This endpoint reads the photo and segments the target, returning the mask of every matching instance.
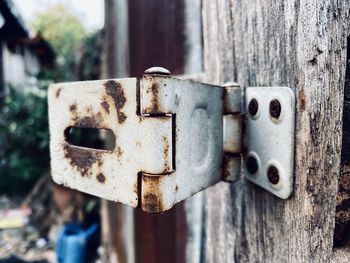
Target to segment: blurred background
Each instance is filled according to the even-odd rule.
[[[153,216],[120,204],[113,203],[80,193],[54,184],[50,178],[49,138],[47,112],[47,88],[51,83],[135,76],[140,76],[148,67],[159,66],[167,68],[175,75],[200,74],[203,70],[201,0],[113,0],[73,0],[0,0],[0,211],[0,262],[67,262],[69,256],[76,253],[83,262],[185,262],[201,262],[200,250],[202,237],[202,193],[159,216]],[[85,244],[69,252],[64,244],[81,240]],[[91,141],[99,138],[86,138]]]

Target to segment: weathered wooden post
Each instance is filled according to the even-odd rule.
[[[123,77],[141,74],[148,64],[168,64],[175,74],[201,71],[201,57],[196,46],[201,48],[199,32],[203,31],[204,53],[204,72],[199,78],[220,87],[208,86],[149,72],[140,79],[118,80],[129,88],[126,98],[121,84],[113,89],[124,96],[114,100],[114,108],[119,109],[118,103],[131,105],[126,107],[133,118],[138,114],[138,123],[129,123],[128,131],[135,130],[148,134],[147,130],[137,129],[145,117],[171,117],[172,124],[166,130],[165,141],[170,142],[173,148],[165,147],[163,160],[170,160],[171,166],[167,165],[164,170],[149,170],[139,165],[130,173],[125,168],[133,165],[119,161],[119,190],[108,192],[119,198],[112,199],[102,187],[97,190],[95,183],[87,178],[75,180],[56,169],[59,180],[62,173],[73,187],[113,200],[126,203],[124,196],[133,197],[131,204],[149,212],[161,212],[194,193],[227,178],[225,172],[225,157],[243,157],[248,164],[251,143],[257,137],[265,143],[257,143],[262,150],[259,158],[268,154],[274,157],[260,163],[264,176],[255,180],[269,180],[273,185],[278,169],[270,161],[277,155],[275,150],[293,144],[295,107],[295,132],[294,193],[289,200],[282,200],[241,178],[233,184],[221,183],[207,190],[198,197],[181,204],[166,214],[151,216],[103,201],[103,234],[109,262],[338,262],[350,262],[350,196],[349,159],[350,145],[348,137],[350,70],[349,56],[350,14],[350,2],[346,0],[339,1],[319,0],[240,1],[236,0],[202,1],[202,21],[191,11],[190,1],[173,1],[161,2],[157,1],[106,1],[105,77]],[[271,87],[290,87],[280,89],[288,92],[284,114],[289,125],[280,130],[275,126],[264,129],[254,129],[253,123],[277,121],[284,101],[275,99],[276,89]],[[86,86],[92,91],[89,98],[96,111],[100,111],[106,101],[100,81]],[[261,95],[257,99],[264,102],[265,115],[252,121],[250,117],[258,112],[256,105],[243,112],[240,101],[252,103],[251,90]],[[229,114],[242,116],[235,133],[224,128]],[[239,110],[227,110],[228,92],[235,92],[230,88],[237,87],[240,95],[232,102]],[[227,152],[225,147],[228,134],[237,139],[238,151]],[[288,156],[288,179],[292,178],[293,146],[279,155]],[[123,129],[118,126],[106,127],[120,117],[111,119],[109,114],[98,128],[110,128],[117,132]],[[212,169],[196,164],[195,152],[206,153],[201,160],[214,165]],[[151,181],[159,177],[172,179],[151,187],[145,183],[144,175]],[[145,192],[151,192],[154,210],[144,206]],[[181,193],[181,184],[195,188],[175,200],[175,192]],[[160,133],[154,124],[155,134],[152,138],[145,136],[140,141],[153,141]],[[216,178],[204,185],[207,170]],[[58,139],[53,145],[62,156],[62,144]],[[215,149],[215,159],[205,159],[209,156],[207,149]],[[172,177],[175,167],[180,171],[184,167],[181,177]],[[244,96],[239,87],[270,87],[261,92],[263,88],[246,88]],[[211,131],[201,136],[186,131],[202,131]],[[216,142],[215,147],[201,147],[211,140]],[[291,180],[288,180],[288,194],[279,197],[287,198],[292,188]],[[81,157],[88,163],[96,162],[97,158]],[[238,82],[221,90],[221,86],[230,81]],[[125,151],[132,147],[120,138]],[[242,174],[241,163],[237,162],[237,175]],[[293,134],[282,142],[280,134]],[[103,172],[114,178],[113,168]],[[267,100],[264,93],[270,90],[274,94]],[[160,142],[152,144],[147,153],[159,146]],[[258,173],[249,170],[250,165],[244,164],[250,175]],[[216,107],[216,116],[206,112]],[[129,138],[129,133],[125,137],[137,145],[135,137]],[[159,200],[168,200],[163,210]],[[198,11],[200,7],[198,1],[192,0]],[[52,105],[58,108],[57,100],[51,99]],[[192,116],[203,116],[203,123]],[[82,126],[73,117],[74,125]],[[80,187],[84,179],[87,187]],[[195,115],[196,109],[204,114]],[[77,101],[84,106],[86,100]],[[71,169],[66,161],[66,171]],[[191,143],[200,137],[199,143]],[[191,104],[201,98],[195,106]],[[54,124],[64,125],[57,120]],[[62,138],[62,131],[56,138]],[[60,166],[55,158],[56,168]],[[159,157],[154,163],[161,163]],[[80,172],[72,169],[74,175]]]
[[[215,83],[222,83],[233,79],[244,86],[289,86],[294,90],[297,98],[296,121],[296,142],[295,193],[289,201],[283,201],[243,180],[233,185],[219,185],[207,191],[205,204],[206,216],[204,257],[206,262],[350,262],[349,244],[338,248],[333,241],[337,200],[344,203],[349,201],[349,193],[342,187],[343,195],[337,199],[339,177],[344,182],[350,183],[349,175],[346,171],[340,175],[341,164],[342,130],[346,60],[347,38],[350,34],[350,2],[321,0],[303,1],[294,0],[290,1],[245,1],[227,0],[217,1],[203,0],[203,16],[205,73],[208,81]],[[345,221],[350,208],[343,205]],[[350,239],[349,234],[343,233],[348,242]]]

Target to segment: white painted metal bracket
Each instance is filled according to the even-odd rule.
[[[250,180],[282,198],[286,198],[291,194],[293,187],[294,127],[294,94],[287,88],[247,88],[244,96],[242,88],[235,83],[229,83],[221,87],[188,80],[182,80],[171,77],[168,71],[161,68],[149,69],[141,78],[134,78],[55,84],[49,88],[49,111],[51,164],[52,176],[55,182],[100,197],[138,207],[147,212],[158,213],[170,209],[173,205],[222,180],[232,182],[238,179],[242,172]],[[70,144],[65,134],[71,127],[102,129],[110,130],[114,135],[114,147],[109,150],[94,149]]]
[[[295,109],[295,102],[294,93],[288,87],[248,87],[245,92],[245,104],[246,110],[244,140],[244,174],[247,179],[260,186],[277,196],[283,199],[287,198],[293,193],[294,173],[294,153]]]

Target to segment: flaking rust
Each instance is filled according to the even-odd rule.
[[[73,104],[69,106],[69,109],[71,112],[75,112],[77,109],[77,105],[75,104]]]
[[[171,133],[172,121],[171,116],[166,116],[162,114],[155,116],[143,116],[140,109],[140,98],[138,81],[135,77],[128,79],[92,81],[73,83],[56,84],[50,87],[49,96],[49,114],[51,141],[52,176],[56,182],[78,190],[110,200],[134,206],[141,206],[141,199],[142,183],[138,175],[143,171],[156,174],[166,172],[172,169],[172,138]],[[73,128],[87,128],[109,130],[115,135],[115,147],[110,150],[100,150],[92,148],[88,148],[70,144],[71,138],[68,133]],[[170,206],[165,205],[160,188],[154,197],[145,195],[147,209],[156,212],[161,212]],[[122,137],[130,134],[130,138]]]
[[[64,143],[63,149],[65,158],[68,159],[72,167],[75,167],[82,177],[87,177],[91,176],[92,172],[91,170],[93,165],[97,164],[98,168],[100,168],[103,162],[102,157],[102,153],[107,151],[87,149],[80,147],[74,146],[67,143]],[[84,110],[91,115],[83,117],[78,117],[83,114],[78,112],[78,106],[74,103],[69,106],[69,110],[71,114],[72,126],[70,127],[103,128],[103,118],[102,113],[92,114],[90,108]],[[98,173],[97,178],[98,182],[103,183],[105,182],[105,177],[102,173]]]
[[[101,103],[102,108],[106,111],[107,115],[108,114],[110,113],[109,109],[110,107],[108,103],[109,102],[104,101],[102,102]]]
[[[160,190],[160,186],[162,182],[162,181],[166,175],[161,175],[157,176],[153,175],[152,176],[142,175],[142,189],[141,206],[143,211],[151,213],[160,213],[164,211],[163,199],[163,195],[161,191]]]
[[[83,177],[91,175],[90,174],[90,169],[92,168],[93,164],[97,163],[100,159],[102,154],[98,151],[89,150],[74,146],[66,144],[63,146],[65,158],[67,158],[70,162],[71,166],[76,168]]]
[[[165,162],[164,169],[163,173],[166,173],[170,171],[171,169],[170,165],[168,161],[169,160],[168,156],[169,154],[169,150],[170,146],[168,141],[166,137],[163,137],[164,148],[163,150],[164,156],[164,160],[168,160]]]
[[[214,88],[210,85],[176,79],[160,72],[147,73],[140,78],[95,81],[61,84],[62,91],[52,90],[50,97],[50,122],[53,154],[60,151],[53,160],[53,174],[58,182],[65,182],[71,187],[104,198],[140,207],[143,211],[151,213],[160,213],[169,209],[176,203],[213,184],[221,179],[222,147],[222,106],[223,91],[221,87]],[[115,148],[111,151],[104,151],[73,146],[62,140],[62,133],[73,127],[103,129],[110,129],[115,134]],[[197,142],[208,141],[208,150],[204,147],[197,149]],[[199,109],[206,112],[198,118],[194,113]],[[209,130],[207,134],[199,132],[202,126]],[[192,160],[209,160],[198,164]],[[64,113],[58,117],[56,113],[60,110]],[[192,136],[199,136],[198,140],[192,140]]]
[[[82,118],[76,119],[75,118],[74,126],[77,127],[97,128],[102,128],[101,125],[103,119],[101,114],[99,112],[98,114],[91,116],[87,116]]]
[[[144,108],[144,113],[149,114],[161,114],[163,113],[160,108],[160,100],[159,96],[160,88],[158,83],[155,78],[151,75],[145,75],[144,77],[146,81],[151,81],[152,83],[151,85],[147,87],[146,92],[147,94],[151,94],[151,96],[152,96],[150,105],[145,110]]]
[[[81,108],[79,113],[78,108],[78,107],[76,103],[69,105],[69,110],[71,115],[70,118],[72,121],[72,127],[91,128],[105,128],[103,124],[103,116],[101,112],[97,112],[96,114],[93,114],[91,108],[82,109]],[[88,114],[88,116],[84,116],[84,115]]]
[[[118,121],[120,123],[124,123],[127,118],[127,117],[123,111],[123,108],[126,102],[126,99],[124,91],[122,86],[120,83],[113,80],[108,81],[104,83],[106,93],[113,101],[114,102],[117,113]],[[103,107],[108,113],[109,111],[109,104],[107,109],[106,104],[103,105]]]
[[[98,182],[101,183],[105,183],[106,178],[105,177],[103,173],[99,173],[96,178],[97,178]]]
[[[147,109],[147,112],[158,113],[160,113],[159,106],[159,87],[157,83],[153,83],[150,89],[151,89],[152,95],[153,96],[151,102],[152,102],[151,107],[152,108]]]

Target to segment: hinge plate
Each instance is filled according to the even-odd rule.
[[[275,195],[283,199],[287,199],[292,194],[294,179],[293,175],[294,171],[294,149],[295,127],[295,100],[293,91],[286,87],[248,87],[245,92],[245,110],[247,113],[245,119],[245,130],[243,136],[244,176],[249,180],[265,189]]]
[[[142,208],[145,212],[158,213],[170,209],[173,205],[212,185],[224,180],[233,182],[243,173],[247,179],[262,187],[281,198],[288,198],[293,190],[295,101],[293,92],[287,88],[247,88],[243,96],[241,87],[234,83],[224,86],[216,86],[193,81],[174,78],[158,69],[154,72],[148,72],[139,78],[134,78],[55,84],[50,87],[48,96],[49,112],[51,164],[52,176],[55,182],[96,196]],[[67,136],[72,128],[84,129],[88,128],[99,129],[101,137],[106,129],[114,134],[114,146],[109,149],[98,149],[72,144]],[[242,169],[242,158],[245,164]]]

